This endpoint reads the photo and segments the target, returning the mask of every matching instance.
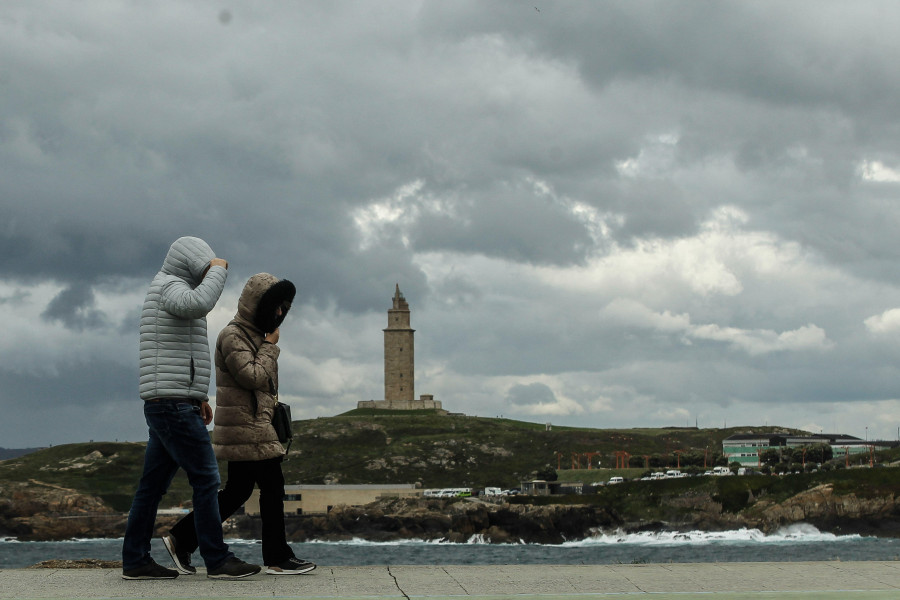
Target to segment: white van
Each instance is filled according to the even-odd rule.
[[[614,484],[624,483],[624,478],[620,476],[614,476],[610,478],[608,483],[611,485]]]
[[[734,474],[728,467],[718,466],[713,468],[713,475],[718,476],[729,476]]]
[[[500,487],[484,487],[484,496],[498,496],[502,495],[502,491]]]

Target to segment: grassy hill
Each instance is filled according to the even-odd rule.
[[[460,416],[444,416],[428,411],[397,412],[358,410],[334,417],[294,421],[295,438],[283,470],[288,484],[420,483],[425,487],[513,487],[541,472],[562,467],[561,480],[603,481],[613,474],[633,475],[641,471],[646,456],[656,466],[675,466],[675,450],[679,450],[682,467],[690,460],[703,462],[705,450],[711,463],[720,453],[722,440],[733,433],[749,431],[746,427],[723,429],[674,428],[668,429],[598,429],[552,426],[515,420]],[[0,462],[0,482],[35,479],[99,496],[116,509],[127,510],[142,469],[144,443],[94,442],[56,446]],[[191,491],[183,472],[179,472],[161,505],[173,507],[190,499]],[[616,451],[630,452],[632,469],[622,473],[595,468],[616,466]],[[568,471],[573,465],[572,454],[597,453],[592,459],[594,468]],[[784,431],[774,427],[752,429],[758,431]]]

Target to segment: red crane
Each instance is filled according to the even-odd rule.
[[[628,468],[628,460],[631,456],[628,452],[619,450],[615,452],[616,460],[616,468]]]

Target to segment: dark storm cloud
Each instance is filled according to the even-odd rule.
[[[492,412],[509,399],[526,414],[570,414],[634,401],[649,422],[667,424],[705,406],[756,415],[758,406],[799,408],[821,401],[870,403],[890,397],[897,352],[889,310],[900,306],[898,228],[900,40],[893,31],[900,9],[883,2],[564,2],[539,7],[516,2],[243,4],[225,7],[206,3],[73,5],[15,0],[0,9],[0,298],[5,317],[0,385],[13,399],[33,388],[50,407],[82,406],[92,394],[135,402],[137,318],[143,294],[172,241],[183,234],[201,236],[231,265],[225,294],[210,323],[227,323],[241,286],[252,273],[268,271],[297,284],[295,343],[282,359],[316,381],[301,386],[321,405],[380,388],[379,356],[372,356],[396,282],[410,300],[423,348],[424,382],[454,410]],[[96,364],[72,366],[66,356],[99,354]],[[874,333],[862,323],[878,317]]]
[[[45,409],[66,405],[86,410],[112,402],[122,407],[140,406],[137,396],[137,365],[132,369],[124,367],[121,363],[103,358],[76,356],[71,360],[44,366],[34,364],[32,372],[3,369],[0,374],[4,383],[4,394],[28,404],[38,404]],[[121,404],[127,400],[128,404]]]
[[[454,215],[427,214],[415,224],[412,233],[416,250],[424,251],[443,250],[465,253],[474,252],[519,262],[543,264],[569,264],[581,262],[589,250],[591,239],[585,227],[565,208],[551,203],[545,198],[536,197],[531,189],[499,187],[483,191],[484,197],[468,198],[454,204]]]
[[[786,5],[772,1],[729,5],[709,2],[689,3],[619,1],[598,3],[587,0],[547,6],[538,16],[521,3],[507,1],[486,12],[480,2],[428,5],[423,12],[423,25],[430,33],[451,38],[498,34],[519,42],[525,50],[575,63],[588,81],[601,88],[621,79],[674,79],[692,87],[737,94],[779,103],[830,106],[836,104],[858,109],[858,103],[887,108],[886,98],[898,93],[897,65],[890,58],[897,49],[897,39],[891,34],[896,8],[885,3],[797,2]],[[865,44],[859,43],[861,33],[866,31]]]
[[[60,321],[68,328],[76,330],[91,329],[101,329],[109,325],[105,315],[95,307],[95,298],[92,289],[85,285],[75,285],[65,288],[51,300],[41,315],[45,319],[51,321]]]
[[[898,135],[894,106],[900,83],[900,68],[895,60],[900,44],[892,32],[896,8],[886,3],[748,3],[739,4],[646,2],[576,2],[547,6],[540,14],[519,3],[503,3],[486,12],[480,2],[426,5],[421,18],[425,31],[446,40],[470,40],[494,35],[535,59],[556,60],[576,67],[586,82],[607,97],[626,87],[634,97],[619,115],[632,129],[632,138],[618,139],[619,156],[595,154],[594,168],[633,156],[634,136],[677,130],[680,137],[673,160],[684,167],[717,157],[729,157],[747,179],[730,184],[759,189],[727,199],[715,188],[683,190],[683,181],[659,181],[673,190],[668,194],[655,193],[641,201],[641,193],[590,198],[599,206],[620,208],[625,215],[625,227],[616,233],[623,242],[635,233],[667,236],[688,234],[705,213],[701,208],[720,201],[770,201],[757,211],[748,205],[757,224],[805,240],[835,259],[851,260],[838,238],[866,233],[852,243],[885,247],[897,221],[893,218],[881,227],[852,226],[861,219],[879,220],[880,205],[867,200],[854,182],[861,158],[881,157],[896,165],[899,157],[894,142]],[[828,217],[824,224],[805,217],[824,211],[852,211]],[[666,204],[665,196],[677,200],[664,212],[651,209]],[[855,260],[869,261],[867,252]],[[836,223],[849,223],[839,232]],[[678,198],[691,198],[680,206]]]

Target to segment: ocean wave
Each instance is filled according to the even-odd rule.
[[[328,540],[308,540],[303,544],[320,545],[355,546],[398,546],[421,545],[450,545],[455,544],[442,538],[428,540],[415,538],[386,541],[373,541],[360,538],[353,538],[348,540],[326,541]],[[230,543],[232,540],[226,540]]]
[[[14,537],[0,537],[0,543],[33,544],[68,544],[91,543],[99,543],[116,542],[121,543],[124,538],[73,538],[61,540],[46,540],[36,541],[20,540]]]
[[[302,543],[311,545],[391,547],[396,546],[461,546],[470,545],[521,546],[584,547],[618,545],[653,546],[679,546],[725,544],[741,545],[758,544],[801,544],[819,542],[843,542],[862,539],[861,535],[838,535],[822,532],[810,524],[798,523],[780,529],[767,535],[758,529],[743,529],[714,532],[697,530],[684,532],[664,531],[654,531],[627,533],[621,530],[611,531],[596,531],[585,539],[564,542],[560,544],[528,544],[521,540],[502,544],[493,544],[486,534],[474,534],[464,542],[451,542],[445,538],[427,539],[407,539],[387,541],[374,541],[358,538],[337,541],[311,540]],[[116,542],[121,543],[122,538],[77,538],[52,542],[25,542],[12,537],[0,538],[0,544],[14,544],[43,543],[66,544]],[[258,545],[262,542],[257,539],[225,538],[228,544],[247,546]]]
[[[810,524],[801,523],[788,526],[767,534],[758,529],[743,529],[713,532],[697,530],[684,532],[662,531],[655,531],[628,533],[618,530],[611,532],[596,531],[593,535],[581,540],[569,541],[559,544],[527,544],[521,541],[494,545],[486,534],[474,534],[466,542],[450,542],[446,538],[430,539],[408,539],[388,541],[372,541],[359,538],[336,541],[312,540],[303,543],[314,545],[345,546],[428,546],[439,545],[454,546],[477,545],[529,546],[578,547],[617,545],[656,546],[678,546],[724,544],[800,544],[820,542],[842,542],[862,539],[858,534],[840,536],[822,532]],[[259,543],[254,540],[249,540],[245,543]],[[229,539],[227,543],[235,543],[236,540]]]
[[[858,540],[862,537],[856,534],[840,536],[822,532],[812,525],[801,523],[782,528],[768,535],[757,529],[743,529],[714,532],[697,530],[684,532],[661,531],[628,533],[618,530],[614,532],[598,532],[583,540],[564,543],[569,546],[598,546],[616,544],[627,544],[647,546],[702,545],[719,544],[783,544],[810,543],[826,541],[831,542]]]

